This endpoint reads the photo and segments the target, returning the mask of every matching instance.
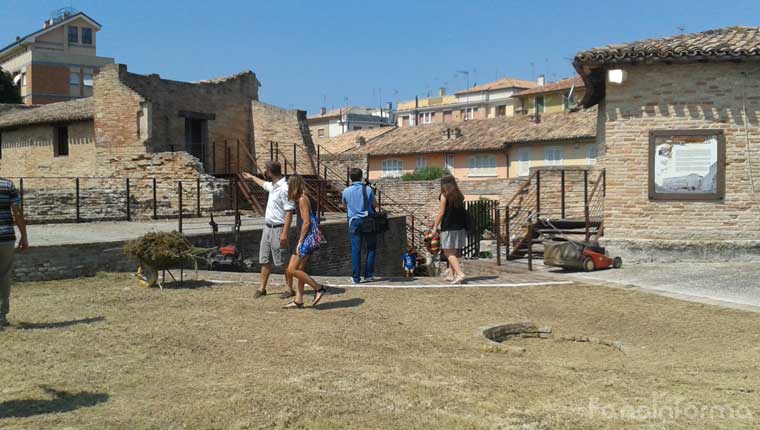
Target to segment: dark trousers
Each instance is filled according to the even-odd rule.
[[[10,293],[12,281],[12,271],[15,254],[15,243],[9,243],[7,244],[0,244],[0,322],[4,321],[10,309]]]
[[[358,283],[361,279],[361,265],[362,243],[366,241],[367,252],[367,256],[364,273],[364,279],[369,278],[374,276],[376,250],[377,244],[377,234],[367,234],[362,232],[363,218],[355,218],[350,221],[349,228],[349,233],[351,244],[352,270],[352,279]]]

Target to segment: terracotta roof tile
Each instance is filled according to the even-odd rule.
[[[374,139],[364,146],[348,151],[354,153],[364,153],[374,155],[389,155],[446,152],[472,150],[492,150],[501,149],[506,143],[535,143],[579,139],[593,139],[596,135],[596,109],[571,113],[544,114],[540,118],[540,122],[536,123],[531,116],[525,115],[468,121],[455,124],[440,124],[412,127],[397,128]],[[453,131],[457,127],[461,132],[460,137],[454,137]],[[447,129],[452,130],[451,137],[446,137],[445,133]]]
[[[95,106],[93,97],[91,97],[62,102],[55,103],[44,105],[30,109],[16,109],[0,114],[0,128],[6,128],[34,124],[53,123],[51,122],[85,120],[94,118]]]
[[[318,144],[330,153],[335,154],[339,154],[353,149],[358,148],[357,139],[360,137],[364,137],[366,145],[374,139],[395,129],[392,125],[385,127],[377,127],[347,132],[335,137],[326,140]]]
[[[563,90],[568,90],[573,87],[578,88],[583,88],[585,85],[582,78],[579,76],[576,77],[565,79],[555,82],[550,83],[530,89],[524,90],[514,94],[515,97],[537,94],[541,94]]]
[[[457,94],[468,94],[480,92],[488,90],[493,90],[509,88],[532,88],[537,86],[536,82],[517,79],[507,77],[496,81],[473,87],[456,93]]]
[[[744,27],[734,26],[697,33],[679,35],[656,39],[648,39],[625,44],[610,45],[591,49],[577,53],[574,59],[574,64],[612,64],[624,62],[654,60],[683,60],[716,59],[729,60],[747,57],[760,57],[760,27]]]

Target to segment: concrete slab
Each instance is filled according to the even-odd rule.
[[[601,281],[640,288],[687,300],[752,310],[760,310],[760,261],[743,262],[696,263],[640,264],[628,265],[618,270],[610,270],[587,273],[575,273],[570,276],[576,279],[590,281]]]
[[[32,225],[28,226],[28,230],[31,246],[65,245],[104,242],[116,242],[134,239],[150,232],[169,232],[178,230],[178,219],[164,219],[158,220],[102,222]],[[208,216],[200,218],[188,218],[183,220],[183,232],[188,235],[201,234],[211,234],[211,229]],[[241,230],[245,231],[262,229],[264,224],[263,217],[243,216]],[[220,233],[228,233],[233,231],[234,223],[234,216],[215,217]],[[327,213],[325,223],[345,222],[345,214],[335,213]]]

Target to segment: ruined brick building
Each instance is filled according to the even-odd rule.
[[[0,113],[0,176],[25,179],[28,190],[64,187],[72,181],[56,181],[51,178],[82,178],[104,189],[104,179],[120,180],[131,177],[135,185],[154,178],[167,182],[167,191],[180,179],[201,179],[206,207],[221,197],[205,196],[218,191],[219,177],[228,177],[240,171],[254,171],[272,156],[273,147],[279,150],[274,156],[289,159],[289,168],[305,174],[314,174],[313,147],[304,111],[286,110],[258,101],[259,81],[254,73],[249,71],[225,78],[191,83],[167,80],[155,75],[144,76],[128,72],[126,65],[105,65],[95,77],[93,97],[39,106],[4,106]]]

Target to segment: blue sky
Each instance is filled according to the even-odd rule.
[[[304,109],[314,114],[325,101],[328,108],[349,104],[377,106],[381,101],[399,101],[436,92],[443,85],[451,92],[466,87],[466,78],[456,71],[469,71],[471,86],[505,76],[529,79],[544,73],[550,81],[571,75],[570,58],[579,50],[611,43],[677,34],[680,28],[692,32],[732,25],[760,25],[760,1],[659,0],[590,2],[564,1],[503,1],[489,0],[387,1],[226,0],[208,1],[121,0],[0,0],[0,46],[39,28],[51,10],[70,5],[86,13],[104,25],[98,40],[99,55],[114,57],[135,73],[157,73],[169,79],[192,81],[253,70],[262,82],[261,100],[284,107]]]

